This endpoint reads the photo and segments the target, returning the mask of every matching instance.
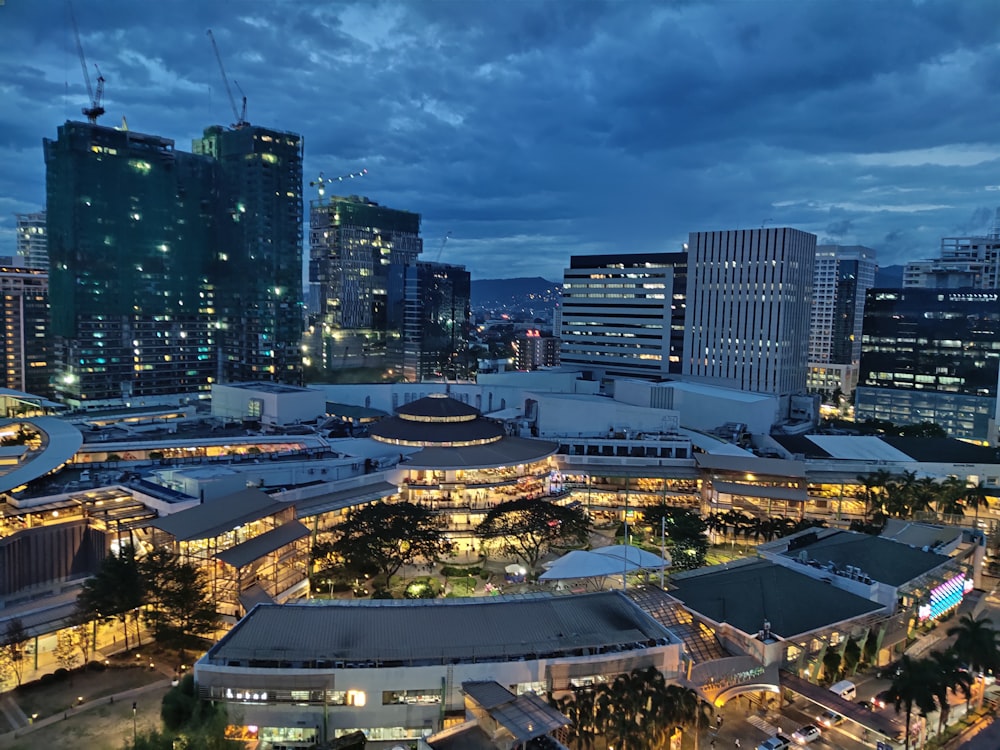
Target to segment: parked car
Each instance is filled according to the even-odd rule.
[[[796,743],[802,745],[808,744],[816,740],[821,736],[821,732],[820,728],[812,724],[807,724],[798,729],[791,735],[791,739]]]
[[[781,734],[777,734],[758,744],[757,750],[785,750],[791,746],[791,740],[786,736]]]
[[[830,728],[839,725],[844,721],[844,717],[831,710],[827,710],[816,716],[816,723],[823,728]]]

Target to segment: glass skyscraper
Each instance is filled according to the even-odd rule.
[[[899,425],[935,422],[953,437],[996,443],[997,387],[1000,374],[1000,294],[995,291],[970,289],[870,289],[865,308],[860,371],[854,414],[859,421],[871,418],[889,421]]]
[[[405,294],[402,345],[403,378],[410,383],[431,379],[467,379],[469,375],[468,345],[471,328],[471,275],[463,266],[426,262],[415,262],[403,268]]]

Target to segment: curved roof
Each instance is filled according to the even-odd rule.
[[[504,434],[503,426],[484,418],[459,422],[422,422],[410,421],[398,418],[388,418],[370,426],[369,433],[371,437],[387,442],[399,442],[408,444],[445,445],[452,443],[489,442],[500,439]]]
[[[443,393],[435,393],[399,407],[396,411],[401,418],[412,417],[427,419],[447,420],[451,421],[464,419],[471,420],[480,416],[480,411]]]
[[[54,417],[38,417],[29,419],[11,420],[2,420],[0,427],[25,423],[30,425],[43,434],[41,450],[28,455],[26,459],[10,471],[0,476],[0,492],[7,492],[52,472],[71,461],[83,443],[82,433],[73,425]]]
[[[409,457],[400,468],[415,469],[460,469],[490,468],[535,462],[557,453],[558,443],[539,440],[513,437],[504,437],[497,441],[485,444],[456,447],[446,446],[429,446]]]

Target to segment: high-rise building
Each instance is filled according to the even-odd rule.
[[[46,226],[46,216],[45,211],[16,215],[16,247],[17,261],[19,266],[27,269],[48,272],[49,266]]]
[[[863,315],[866,290],[873,286],[877,267],[874,250],[861,246],[822,245],[817,247],[810,319],[808,388],[811,392],[832,393],[838,389],[846,395],[852,392],[857,379],[857,366],[860,358]]]
[[[468,350],[471,327],[471,276],[464,266],[427,262],[414,262],[403,267],[404,308],[403,333],[401,340],[401,361],[404,380],[411,382],[443,378],[450,379],[465,379],[469,377],[469,362]],[[400,358],[392,345],[389,350],[394,361]]]
[[[15,268],[0,268],[0,316],[3,328],[3,335],[0,339],[0,352],[4,365],[4,387],[37,395],[50,395],[47,334],[48,326],[48,273],[42,270]]]
[[[942,238],[939,258],[908,262],[904,267],[903,288],[957,289],[961,288],[1000,289],[1000,226],[988,236],[984,237],[950,237]]]
[[[415,262],[422,250],[419,214],[388,208],[360,196],[321,198],[310,202],[310,249],[309,272],[310,296],[317,300],[317,309],[310,316],[313,352],[329,368],[401,365],[386,359],[388,348],[397,349],[402,332],[404,288],[403,268]]]
[[[303,226],[302,183],[303,140],[300,135],[249,125],[231,130],[216,125],[205,130],[202,138],[193,142],[193,153],[212,156],[220,167],[223,191],[216,210],[220,217],[228,216],[230,222],[219,234],[221,241],[215,255],[220,267],[216,299],[218,321],[220,325],[221,379],[227,381],[271,380],[296,383],[302,380],[303,293],[302,288],[302,230]]]
[[[513,344],[515,356],[515,369],[523,371],[531,371],[543,368],[559,366],[560,340],[549,333],[543,332],[536,329],[531,329],[515,337]]]
[[[215,265],[221,229],[216,219],[220,196],[219,165],[212,159],[175,150],[172,139],[78,122],[68,122],[59,128],[57,140],[45,140],[48,245],[50,261],[52,372],[55,392],[71,405],[208,389],[215,372]],[[249,275],[244,268],[231,274]]]
[[[561,340],[560,361],[562,365],[594,373],[595,377],[624,376],[658,380],[672,374],[680,374],[683,349],[688,265],[687,255],[683,252],[661,253],[571,256],[569,268],[564,271],[562,298],[559,306],[557,334]]]
[[[687,328],[684,344],[683,374],[686,378],[739,390],[784,395],[804,393],[807,373],[810,309],[816,248],[816,236],[793,228],[758,229],[691,233],[689,238],[687,292]]]
[[[913,289],[869,289],[865,306],[859,381],[855,394],[855,419],[881,419],[900,425],[934,422],[954,437],[996,444],[998,411],[997,385],[1000,374],[1000,293],[994,290]]]

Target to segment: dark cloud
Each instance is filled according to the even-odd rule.
[[[184,149],[208,124],[232,122],[232,113],[205,30],[212,27],[229,74],[247,95],[250,121],[304,134],[307,178],[370,169],[351,189],[388,205],[422,212],[429,257],[451,231],[441,260],[466,264],[476,277],[538,275],[558,280],[572,253],[676,249],[692,230],[782,224],[814,231],[823,240],[875,247],[884,266],[934,254],[943,235],[987,230],[1000,184],[996,127],[1000,106],[991,89],[1000,74],[1000,3],[944,0],[851,0],[639,3],[603,2],[297,2],[74,0],[84,48],[107,78],[105,124],[117,125],[125,115],[130,128],[172,137]],[[8,0],[0,9],[0,155],[0,255],[13,251],[12,212],[35,210],[45,201],[41,143],[67,118],[77,119],[87,100],[65,0]]]

